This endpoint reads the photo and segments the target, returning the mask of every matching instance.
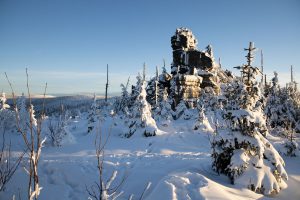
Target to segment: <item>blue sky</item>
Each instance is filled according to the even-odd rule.
[[[5,79],[4,72],[8,74],[17,93],[24,91],[26,82],[25,68],[29,68],[31,90],[34,94],[42,93],[44,83],[48,82],[48,93],[79,93],[83,92],[104,94],[105,85],[105,77],[106,63],[110,68],[110,93],[120,92],[120,83],[124,83],[131,75],[131,83],[135,83],[135,76],[142,68],[144,61],[147,66],[148,77],[154,76],[155,65],[162,66],[164,58],[169,71],[172,58],[170,39],[177,27],[186,27],[191,29],[198,40],[198,49],[204,49],[209,43],[213,46],[215,58],[221,57],[224,68],[234,71],[233,67],[246,62],[244,49],[250,41],[254,41],[256,47],[264,51],[265,70],[270,78],[275,69],[279,74],[279,80],[283,83],[289,80],[289,65],[294,65],[296,80],[300,80],[300,0],[214,0],[210,1],[194,0],[181,1],[173,0],[118,0],[103,1],[87,0],[55,0],[31,1],[0,0],[0,90],[9,93],[8,85]],[[259,52],[255,64],[260,65]]]

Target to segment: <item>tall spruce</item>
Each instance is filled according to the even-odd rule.
[[[279,154],[269,141],[264,137],[267,135],[266,122],[265,118],[263,114],[260,100],[261,96],[259,87],[256,78],[259,72],[258,68],[252,66],[252,62],[254,58],[254,44],[250,41],[249,48],[244,49],[247,51],[247,64],[237,68],[241,70],[241,79],[228,85],[224,92],[225,95],[228,99],[225,108],[224,120],[228,126],[219,131],[212,142],[212,147],[213,151],[212,155],[213,161],[212,166],[215,171],[225,174],[229,177],[232,183],[240,184],[254,191],[265,194],[278,193],[281,188],[285,186],[283,179],[287,180],[287,174],[284,169],[285,163]]]

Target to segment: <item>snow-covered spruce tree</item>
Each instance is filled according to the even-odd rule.
[[[159,102],[159,106],[155,111],[156,120],[160,122],[162,125],[167,126],[171,119],[172,120],[173,118],[173,111],[171,106],[172,102],[172,100],[168,97],[167,88],[164,88],[161,101]]]
[[[18,98],[16,103],[17,103],[18,112],[19,124],[19,128],[23,131],[27,132],[29,125],[29,116],[26,106],[26,98],[23,93],[21,97]]]
[[[288,136],[291,131],[295,128],[296,119],[296,114],[289,90],[286,88],[280,89],[278,80],[277,73],[273,73],[275,74],[275,76],[272,80],[272,86],[269,90],[269,92],[265,108],[265,112],[267,119],[267,123],[274,134],[277,134],[283,136]]]
[[[0,120],[1,124],[0,125],[7,129],[12,129],[15,124],[15,120],[14,115],[15,115],[13,111],[9,109],[11,107],[5,102],[7,101],[5,93],[3,92],[0,97]]]
[[[188,109],[186,103],[184,100],[181,100],[178,104],[175,109],[174,116],[174,117],[176,120],[182,117],[181,116],[185,117],[184,116],[184,114]]]
[[[299,128],[300,120],[300,94],[297,88],[297,82],[293,81],[289,83],[283,88],[274,87],[274,80],[278,80],[276,77],[272,79],[273,86],[270,89],[269,94],[267,99],[267,103],[265,111],[268,118],[268,125],[271,127],[272,131],[284,136],[289,137],[290,133],[295,130],[295,131],[300,133],[300,126]]]
[[[130,97],[129,106],[128,104],[129,108],[132,107],[140,93],[141,89],[141,84],[142,86],[143,79],[140,73],[138,73],[137,78],[136,76],[137,81],[135,85],[132,85],[131,93]]]
[[[295,124],[292,124],[292,128],[294,128],[297,133],[300,133],[300,92],[298,91],[297,84],[299,84],[294,81],[290,82],[292,83],[287,84],[287,88],[283,89],[285,96],[287,100],[285,101],[288,105],[285,106],[288,107],[289,107],[290,115],[290,117],[294,119]]]
[[[128,78],[126,85],[122,84],[120,86],[122,91],[121,92],[121,96],[117,98],[115,102],[114,103],[113,108],[114,106],[114,111],[119,114],[123,114],[127,115],[128,113],[128,108],[130,101],[130,96],[128,92],[128,89],[130,78]]]
[[[149,103],[147,102],[146,97],[146,88],[145,90],[146,85],[146,81],[144,80],[143,79],[139,93],[131,109],[132,114],[132,118],[129,124],[129,127],[125,134],[125,137],[130,137],[136,132],[141,132],[144,136],[148,137],[149,136],[155,136],[157,132],[158,129],[155,121],[152,117],[151,112],[151,107]]]
[[[49,141],[52,146],[61,146],[62,141],[64,136],[67,134],[65,130],[65,123],[64,118],[61,117],[57,117],[53,116],[49,118],[48,117],[47,123],[48,129],[47,134],[47,138],[49,138]]]
[[[159,105],[159,100],[160,88],[159,79],[160,77],[157,66],[156,69],[156,73],[155,77],[151,79],[148,83],[147,87],[146,88],[147,96],[147,100],[150,104],[153,110],[157,109]]]
[[[285,150],[284,154],[287,156],[289,156],[293,157],[298,156],[300,155],[300,151],[298,143],[295,140],[295,130],[293,129],[292,128],[290,134],[289,132],[289,137],[287,139],[284,143],[283,145],[284,145]]]
[[[89,111],[88,118],[88,131],[87,131],[88,133],[92,132],[93,128],[94,129],[96,121],[97,121],[97,108],[96,95],[94,94],[93,102],[92,103]]]
[[[192,129],[206,132],[213,132],[213,130],[207,118],[205,113],[205,109],[203,105],[201,105],[197,104],[198,114],[199,112],[198,117],[196,123],[194,124],[194,128]]]
[[[35,117],[35,113],[34,106],[31,104],[30,103],[29,110],[29,117],[30,121],[32,124],[32,125],[36,127],[37,125],[37,121]]]
[[[258,193],[269,194],[278,193],[280,189],[286,186],[283,179],[287,180],[288,176],[284,168],[284,161],[276,150],[269,141],[265,138],[267,130],[265,124],[265,119],[262,112],[260,103],[257,103],[260,98],[260,94],[259,87],[254,77],[259,73],[258,68],[252,67],[251,62],[253,58],[253,52],[255,49],[251,42],[247,54],[248,64],[239,67],[242,73],[242,80],[233,84],[229,84],[225,95],[228,99],[225,108],[224,120],[227,121],[228,128],[224,127],[223,129],[219,130],[216,136],[212,142],[212,155],[213,161],[212,166],[215,171],[222,173],[228,176],[233,184],[240,184]]]
[[[70,114],[68,110],[65,110],[63,104],[61,104],[61,108],[58,116],[53,115],[52,117],[48,118],[47,123],[48,130],[47,133],[47,138],[49,138],[49,141],[52,146],[61,146],[62,144],[63,139],[67,134],[65,128],[67,125],[68,119],[69,119],[71,114]]]
[[[0,110],[2,110],[10,108],[10,106],[6,103],[7,99],[6,100],[6,95],[3,91],[2,94],[0,98]]]

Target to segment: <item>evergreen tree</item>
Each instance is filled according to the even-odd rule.
[[[92,102],[90,110],[88,116],[88,133],[92,132],[93,128],[94,129],[97,117],[96,115],[97,113],[97,108],[96,95],[94,94],[93,102]]]
[[[161,96],[161,101],[160,99],[159,106],[155,111],[155,118],[156,120],[161,122],[162,125],[167,126],[169,123],[173,118],[173,113],[174,113],[171,107],[172,101],[173,100],[168,97],[167,88],[164,88],[163,93]]]
[[[136,99],[132,107],[132,117],[131,121],[129,125],[129,129],[125,132],[125,137],[130,137],[137,131],[141,131],[143,135],[147,137],[150,136],[155,136],[157,132],[158,129],[155,121],[152,117],[151,112],[151,107],[149,103],[147,102],[146,97],[146,83],[144,79],[141,83],[139,94]]]
[[[188,108],[185,101],[183,100],[182,99],[176,107],[174,114],[174,116],[176,120],[180,118],[181,116],[185,116],[184,114],[187,112]]]
[[[213,132],[213,130],[205,114],[205,108],[201,105],[198,104],[197,106],[198,112],[198,117],[193,129],[196,130],[208,132]]]
[[[293,84],[288,84],[286,88],[280,88],[278,82],[277,73],[275,73],[275,77],[272,80],[272,86],[269,91],[265,108],[265,113],[267,117],[267,122],[273,133],[288,137],[295,128],[297,132],[297,122],[299,119],[297,112],[299,109],[300,103],[297,103],[297,97],[299,93],[294,90]]]
[[[8,109],[11,107],[6,103],[7,100],[4,91],[0,97],[0,125],[1,127],[12,128],[15,124],[15,116],[13,111]]]
[[[24,95],[24,93],[23,92],[22,96],[17,99],[18,116],[19,120],[19,126],[20,130],[26,132],[28,130],[29,124],[29,117],[28,112],[26,106],[26,99]]]
[[[2,110],[10,108],[10,107],[7,103],[6,105],[7,98],[6,100],[6,95],[3,91],[2,94],[0,98],[0,110]]]
[[[284,145],[286,152],[284,152],[285,155],[293,157],[298,156],[300,155],[299,149],[299,145],[298,144],[295,140],[295,130],[291,129],[289,136],[285,142],[284,141]]]
[[[29,110],[29,115],[30,123],[32,123],[32,125],[36,127],[37,125],[37,121],[35,117],[35,113],[34,106],[31,104],[30,103]]]
[[[236,82],[235,84],[229,85],[227,89],[228,93],[224,94],[229,98],[225,107],[224,121],[230,126],[222,128],[225,129],[218,131],[216,136],[212,142],[213,154],[212,152],[213,161],[212,165],[214,170],[220,173],[224,173],[231,179],[232,183],[237,183],[245,186],[256,192],[267,194],[275,193],[279,192],[284,183],[283,179],[287,179],[287,174],[284,169],[284,161],[269,141],[264,137],[267,135],[266,122],[265,118],[263,114],[261,104],[257,103],[260,99],[260,89],[255,79],[258,72],[257,68],[252,67],[251,63],[253,59],[253,52],[255,49],[250,42],[247,58],[249,63],[240,67],[242,76],[241,82]]]
[[[159,79],[161,75],[158,71],[158,69],[156,66],[156,73],[155,77],[151,79],[148,83],[146,90],[147,94],[147,100],[151,105],[152,109],[154,110],[159,106],[160,96],[160,90],[161,90],[160,86]]]
[[[129,82],[130,79],[128,78],[126,85],[122,84],[120,85],[121,89],[121,96],[118,98],[116,100],[114,104],[114,109],[116,113],[128,115],[128,108],[130,101],[130,96],[128,92],[128,88]]]

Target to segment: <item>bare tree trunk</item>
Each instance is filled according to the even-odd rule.
[[[105,97],[105,102],[107,102],[107,98],[108,88],[108,80],[109,82],[108,75],[108,63],[107,65],[107,80],[106,84]]]

